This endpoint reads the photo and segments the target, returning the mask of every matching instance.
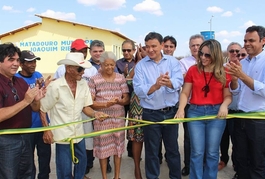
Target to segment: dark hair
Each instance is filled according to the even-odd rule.
[[[248,32],[252,32],[256,31],[258,34],[260,38],[260,42],[265,36],[265,28],[262,26],[258,26],[252,25],[254,26],[248,27],[246,30],[246,34]]]
[[[126,40],[122,43],[122,46],[127,43],[131,44],[132,45],[132,49],[135,50],[135,43],[131,40],[128,39]]]
[[[21,52],[19,48],[17,47],[12,43],[3,43],[5,44],[0,44],[0,62],[3,63],[5,58],[8,57],[12,57],[17,53],[19,57],[21,56]]]
[[[161,34],[154,32],[150,32],[150,33],[146,35],[145,39],[145,43],[146,42],[150,40],[157,39],[160,43],[161,45],[163,41],[163,38]]]
[[[164,43],[168,41],[168,40],[176,46],[174,47],[177,47],[177,43],[176,39],[172,36],[165,36],[163,40]]]

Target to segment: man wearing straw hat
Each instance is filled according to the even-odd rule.
[[[97,118],[99,120],[104,120],[105,114],[101,112],[96,112],[91,108],[89,107],[92,103],[91,95],[86,81],[82,78],[85,68],[89,68],[92,66],[90,62],[84,60],[84,54],[77,52],[73,53],[68,53],[65,59],[61,60],[56,64],[61,65],[65,65],[65,75],[49,84],[46,95],[41,101],[41,109],[40,113],[43,126],[48,126],[45,113],[50,112],[50,118],[51,126],[80,121],[82,120],[81,113],[82,111],[88,116]],[[50,131],[45,131],[43,138],[45,143],[51,143],[56,142],[56,171],[58,179],[72,179],[72,165],[70,145],[69,142],[62,141],[65,139],[76,137],[84,134],[83,124],[79,123]],[[74,164],[74,169],[73,173],[74,179],[81,179],[85,176],[86,164],[86,158],[85,139],[79,138],[74,140],[74,155],[78,158],[79,162]]]

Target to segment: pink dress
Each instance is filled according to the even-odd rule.
[[[95,96],[95,101],[100,102],[106,102],[115,97],[121,98],[123,93],[129,93],[128,87],[125,79],[123,75],[116,73],[116,76],[113,82],[108,82],[104,79],[100,73],[96,75],[91,77],[89,83],[90,90],[92,96]],[[102,135],[93,138],[94,152],[94,156],[100,159],[103,159],[113,155],[118,155],[120,158],[125,149],[125,131],[116,132]],[[101,111],[111,116],[111,118],[108,118],[103,121],[95,120],[93,121],[94,127],[94,131],[98,131],[116,128],[125,126],[125,119],[119,119],[116,117],[124,117],[125,113],[124,106],[116,104],[107,108],[98,109],[97,111]]]

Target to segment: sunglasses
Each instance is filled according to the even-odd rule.
[[[19,98],[16,88],[14,88],[13,83],[10,82],[9,85],[11,88],[11,90],[14,95],[14,99],[16,102],[19,101]]]
[[[231,53],[235,53],[233,52],[239,53],[239,50],[235,50],[233,49],[228,51]]]
[[[238,57],[242,56],[243,57],[244,57],[248,54],[244,53],[240,53],[242,54],[238,53],[237,56]]]
[[[78,73],[82,72],[82,71],[86,69],[82,67],[78,67],[77,70]]]
[[[211,55],[207,53],[204,53],[200,51],[198,52],[200,57],[203,56],[207,58],[211,58]]]
[[[133,49],[122,49],[122,52],[125,53],[126,51],[130,53],[132,50]]]

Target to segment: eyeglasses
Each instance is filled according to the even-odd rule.
[[[228,51],[231,53],[235,53],[233,52],[239,53],[239,50],[236,50],[232,49]]]
[[[122,49],[122,52],[125,53],[126,51],[130,53],[132,50],[133,49]]]
[[[238,53],[237,55],[238,59],[241,55],[243,58],[248,54],[244,53],[240,53],[242,54]]]
[[[80,67],[77,68],[77,72],[79,73],[83,71],[84,70],[86,69],[84,68],[80,66]]]
[[[20,98],[19,98],[16,88],[15,89],[12,82],[9,82],[9,86],[11,87],[11,90],[14,95],[14,99],[16,102],[19,101]]]
[[[199,56],[203,56],[207,58],[211,58],[211,55],[207,53],[204,53],[200,51],[198,52],[199,54]]]
[[[165,48],[174,48],[176,46],[170,45],[164,45]]]

